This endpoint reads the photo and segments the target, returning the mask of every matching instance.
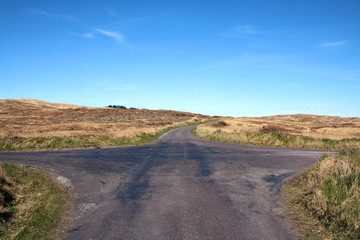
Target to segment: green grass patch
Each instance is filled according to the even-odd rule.
[[[0,167],[2,175],[1,189],[7,189],[11,197],[0,206],[0,239],[48,239],[59,222],[64,213],[66,204],[69,203],[70,196],[68,192],[54,182],[52,178],[44,171],[26,167],[20,165],[7,163],[0,163]]]
[[[309,239],[360,239],[360,155],[358,150],[350,154],[340,154],[336,157],[332,156],[325,156],[310,169],[299,177],[288,182],[283,188],[283,195],[302,220],[300,235]]]

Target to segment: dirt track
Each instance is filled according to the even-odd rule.
[[[190,131],[192,126],[171,131],[165,135],[156,143],[133,147],[105,149],[20,153],[0,153],[0,161],[20,163],[48,170],[70,179],[73,186],[72,191],[79,197],[75,200],[74,211],[74,223],[65,236],[66,239],[295,239],[281,221],[282,207],[278,204],[280,187],[286,178],[311,166],[322,153],[317,151],[277,149],[244,146],[204,141],[191,135]]]

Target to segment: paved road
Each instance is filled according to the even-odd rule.
[[[205,141],[192,136],[190,130],[194,127],[187,127],[172,131],[161,137],[158,142],[140,146],[104,149],[19,153],[0,153],[0,161],[15,162],[49,170],[54,173],[70,179],[77,197],[74,206],[74,223],[72,229],[66,234],[65,239],[278,239],[294,239],[281,222],[281,207],[278,203],[281,184],[286,178],[311,166],[322,153],[314,151],[263,148]]]

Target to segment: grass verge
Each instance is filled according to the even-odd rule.
[[[194,135],[208,140],[215,141],[249,145],[272,147],[292,148],[299,149],[327,150],[352,152],[359,148],[360,144],[360,139],[353,138],[353,139],[334,140],[328,139],[317,139],[304,136],[288,136],[275,132],[266,133],[256,132],[236,132],[232,133],[221,131],[221,129],[214,131],[210,131],[206,129],[197,128],[192,131]]]
[[[169,131],[177,128],[196,125],[201,123],[195,123],[193,124],[182,125],[169,127],[159,130],[154,133],[143,133],[134,137],[111,138],[106,136],[101,137],[87,136],[65,137],[41,137],[25,139],[18,138],[14,139],[9,139],[0,141],[0,152],[21,151],[51,150],[64,149],[69,149],[89,147],[111,147],[129,145],[135,145],[153,142],[159,138],[163,134]]]
[[[52,178],[44,171],[26,167],[21,165],[6,163],[0,163],[0,178],[1,182],[0,195],[0,239],[48,239],[59,222],[64,212],[66,204],[69,202],[70,196],[67,191],[54,182]]]
[[[299,229],[298,235],[307,239],[360,239],[360,155],[358,151],[350,154],[340,154],[337,156],[325,156],[321,159],[310,169],[298,177],[291,180],[283,186],[283,196],[290,204],[298,217]]]

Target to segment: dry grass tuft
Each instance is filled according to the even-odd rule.
[[[314,166],[300,177],[295,179],[284,187],[284,190],[289,193],[287,199],[295,208],[298,214],[302,215],[306,213],[314,218],[310,222],[319,221],[321,227],[315,230],[321,238],[334,239],[360,239],[360,156],[358,151],[349,155],[343,154],[336,157],[332,156],[325,156]]]

